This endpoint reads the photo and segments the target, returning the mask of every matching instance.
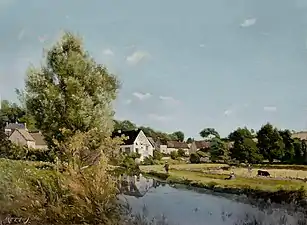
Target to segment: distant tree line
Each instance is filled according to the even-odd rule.
[[[238,128],[232,132],[225,138],[221,138],[218,132],[213,128],[206,128],[200,131],[200,136],[205,140],[210,142],[210,149],[201,149],[197,154],[192,156],[192,158],[197,158],[195,162],[199,162],[201,157],[208,153],[211,161],[224,161],[235,160],[240,162],[257,163],[266,160],[271,163],[277,160],[284,163],[290,163],[301,164],[306,162],[307,156],[307,149],[306,142],[297,138],[292,138],[292,133],[289,129],[284,130],[280,130],[268,123],[261,127],[259,131],[255,132],[254,130],[246,128]],[[18,122],[27,124],[28,129],[36,130],[35,120],[27,114],[25,108],[21,106],[6,100],[2,100],[0,114],[0,126],[4,127],[6,123],[13,123]],[[142,129],[146,136],[150,136],[156,141],[159,139],[169,141],[186,141],[187,143],[191,143],[195,140],[189,137],[185,140],[185,136],[182,131],[178,131],[171,133],[167,133],[155,130],[150,127],[138,126],[134,123],[128,120],[113,120],[114,124],[114,130],[120,130],[124,131],[136,129]],[[0,134],[0,139],[6,137],[2,134]],[[2,141],[2,143],[7,145],[7,142]]]
[[[203,152],[210,152],[210,159],[213,161],[221,160],[226,161],[232,160],[249,163],[260,163],[265,160],[272,164],[275,161],[284,163],[301,164],[306,163],[307,155],[307,151],[306,142],[297,138],[292,138],[292,133],[289,129],[280,130],[275,127],[272,124],[268,123],[261,127],[259,131],[255,133],[255,131],[247,128],[238,128],[229,134],[227,138],[221,138],[217,131],[213,128],[205,128],[199,134],[210,143],[210,148],[201,150],[192,157],[196,163],[199,159],[197,157],[201,157]]]

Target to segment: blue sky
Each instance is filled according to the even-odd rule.
[[[59,38],[62,29],[66,29],[78,33],[84,38],[85,46],[98,62],[105,64],[113,73],[117,74],[122,83],[119,97],[115,104],[117,118],[131,120],[140,125],[148,125],[156,129],[168,132],[182,130],[189,136],[197,137],[200,130],[206,127],[215,127],[223,136],[239,126],[246,126],[258,130],[262,124],[268,121],[280,128],[299,130],[307,130],[307,0],[193,0],[189,1],[161,0],[150,1],[146,0],[93,0],[89,1],[77,0],[22,0],[0,0],[0,24],[2,29],[0,39],[0,93],[2,97],[11,100],[16,100],[14,89],[23,87],[25,71],[30,62],[37,65],[42,59],[43,48],[47,48]]]

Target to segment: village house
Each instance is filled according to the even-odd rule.
[[[200,150],[207,151],[208,151],[210,147],[210,142],[208,141],[202,140],[200,141],[193,141],[190,146],[190,153],[195,153]]]
[[[141,129],[134,129],[136,130],[124,131],[118,130],[113,133],[112,135],[113,137],[117,136],[119,137],[124,136],[126,137],[123,144],[120,147],[120,151],[128,154],[131,153],[136,153],[140,154],[140,160],[143,161],[146,157],[153,156],[153,153],[154,147]]]
[[[186,142],[172,141],[167,141],[167,147],[166,151],[168,155],[169,154],[174,151],[176,151],[176,152],[180,149],[184,150],[187,155],[189,154],[189,147],[187,143]]]
[[[157,145],[153,138],[151,137],[147,137],[149,141],[152,145],[154,149],[157,149]]]
[[[304,141],[307,141],[307,132],[306,131],[303,131],[299,132],[293,133],[291,137],[294,139],[295,138],[297,138]]]
[[[32,133],[25,129],[14,129],[12,133],[9,137],[9,140],[13,143],[17,145],[25,146],[29,148],[40,149],[46,149],[48,148],[46,143],[45,143],[43,135],[39,132],[34,132]]]
[[[27,130],[26,123],[19,123],[15,122],[17,123],[6,123],[6,125],[4,129],[5,133],[7,136],[8,137],[12,134],[15,129],[22,129]]]
[[[165,140],[158,139],[156,142],[156,149],[162,153],[165,154],[170,154],[168,153],[167,152],[167,141]]]

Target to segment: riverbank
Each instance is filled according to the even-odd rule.
[[[258,199],[269,200],[276,203],[291,203],[296,202],[301,206],[306,206],[306,193],[307,187],[305,182],[298,180],[284,179],[268,178],[252,177],[236,176],[236,178],[232,180],[225,180],[225,178],[229,176],[229,172],[211,173],[207,170],[199,171],[185,169],[179,169],[175,166],[173,166],[168,175],[163,171],[163,167],[151,166],[141,166],[140,169],[144,174],[158,178],[167,182],[188,185],[194,187],[203,188],[218,192],[233,194],[243,194],[252,199]]]

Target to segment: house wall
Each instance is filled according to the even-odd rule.
[[[167,145],[160,145],[160,149],[159,147],[160,152],[165,154],[169,154],[167,151]]]
[[[145,158],[149,156],[153,156],[153,152],[154,148],[146,136],[143,132],[144,131],[140,131],[140,132],[136,138],[133,145],[133,152],[138,152],[141,156],[140,158],[141,162]]]
[[[35,149],[48,149],[48,146],[46,145],[35,145]]]
[[[121,145],[120,148],[121,152],[123,153],[127,152],[125,153],[132,153],[134,148],[133,145]]]
[[[178,152],[177,151],[180,149],[178,148],[167,148],[167,152],[169,152],[166,154],[169,154],[174,151]],[[179,148],[183,150],[184,150],[186,154],[189,154],[190,151],[189,148]]]
[[[24,137],[18,132],[13,132],[9,138],[9,140],[13,142],[15,144],[23,146],[26,146],[30,148],[35,148],[35,142],[33,141],[26,141]]]

